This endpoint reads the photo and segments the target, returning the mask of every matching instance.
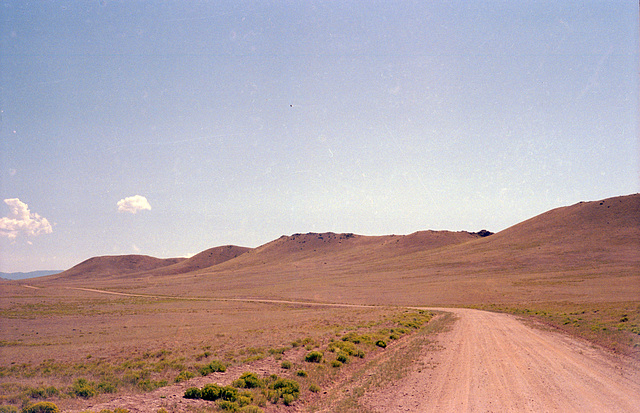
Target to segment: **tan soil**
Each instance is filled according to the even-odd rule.
[[[557,332],[534,328],[509,315],[466,309],[449,309],[459,318],[450,331],[438,335],[439,351],[429,351],[416,364],[415,370],[403,381],[376,393],[365,395],[362,402],[376,412],[622,412],[640,412],[640,370],[637,362],[609,353],[586,342]]]

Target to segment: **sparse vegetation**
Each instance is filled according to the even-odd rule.
[[[352,358],[365,358],[365,352],[373,352],[375,340],[388,334],[389,329],[404,328],[395,320],[404,317],[403,310],[385,318],[381,314],[389,314],[389,310],[382,309],[372,313],[369,309],[361,311],[359,317],[346,324],[343,316],[321,328],[316,327],[315,336],[306,335],[301,338],[290,339],[288,346],[279,345],[275,342],[268,346],[245,346],[238,350],[224,351],[214,348],[205,341],[193,347],[190,357],[173,348],[146,349],[123,360],[108,360],[95,355],[79,357],[77,364],[47,359],[38,364],[15,364],[10,367],[0,366],[0,374],[6,377],[47,377],[53,379],[52,384],[72,379],[72,384],[58,388],[54,386],[0,388],[0,395],[6,394],[5,400],[13,400],[19,406],[29,400],[74,397],[81,399],[89,399],[101,394],[115,394],[122,390],[138,392],[147,392],[174,382],[183,382],[193,378],[198,374],[205,375],[227,370],[227,366],[247,363],[248,359],[270,357],[278,361],[284,371],[293,369],[294,365],[290,360],[282,360],[282,356],[290,349],[302,347],[308,350],[302,357],[309,363],[317,365],[311,372],[312,378],[307,371],[299,369],[293,372],[293,376],[305,381],[305,390],[310,386],[309,380],[322,382],[330,370],[322,370],[333,363],[341,366],[352,362]],[[300,396],[270,388],[268,383],[260,383],[262,379],[254,374],[247,374],[238,378],[233,384],[235,389],[253,391],[254,400],[251,404],[260,407],[260,400],[291,404]],[[204,396],[201,389],[191,389],[185,392],[185,398],[212,398],[214,389],[208,388]],[[240,400],[227,400],[237,404],[238,409],[243,408],[246,401],[246,395]],[[208,359],[206,365],[197,365],[197,360]],[[342,314],[346,311],[330,309],[331,313]],[[330,359],[324,360],[327,353],[334,353]],[[233,404],[225,403],[228,408],[235,408]],[[351,308],[349,314],[356,314]]]
[[[178,376],[174,379],[174,382],[178,383],[181,382],[188,380],[196,376],[195,375],[193,372],[187,371],[181,371]]]
[[[287,370],[292,368],[292,363],[290,361],[284,360],[286,361],[282,361],[281,366],[281,368],[286,369],[288,369]]]
[[[601,303],[563,303],[549,302],[543,303],[503,306],[499,305],[477,306],[483,309],[505,312],[541,321],[546,325],[554,327],[585,338],[600,345],[625,354],[640,354],[640,304],[631,302]]]
[[[202,376],[206,376],[212,373],[217,372],[224,372],[226,371],[226,367],[224,364],[217,360],[213,360],[207,365],[200,368],[199,371]]]

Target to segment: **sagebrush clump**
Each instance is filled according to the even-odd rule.
[[[221,362],[217,360],[213,360],[207,365],[200,368],[199,371],[202,376],[206,376],[209,374],[216,372],[225,372],[226,370],[226,366]]]
[[[22,413],[59,413],[60,411],[58,407],[54,403],[48,402],[39,402],[34,404],[33,404],[22,409]]]
[[[263,410],[254,404],[263,405],[267,400],[276,405],[280,400],[286,405],[290,405],[300,397],[300,384],[294,380],[279,377],[275,374],[261,380],[256,373],[246,372],[233,382],[233,386],[223,386],[213,383],[207,384],[202,388],[192,387],[185,391],[184,397],[190,399],[199,399],[218,402],[218,408],[229,411],[258,412]],[[239,391],[238,388],[250,389],[254,391]]]
[[[321,362],[324,354],[318,351],[310,351],[305,357],[305,361],[308,362],[317,363]]]

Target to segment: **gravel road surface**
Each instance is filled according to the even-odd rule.
[[[466,309],[440,309],[452,312],[458,317],[451,330],[438,336],[438,350],[427,352],[407,379],[370,397],[366,403],[376,411],[385,412],[640,412],[640,370],[637,362],[615,355],[586,342],[560,333],[532,327],[509,315]]]

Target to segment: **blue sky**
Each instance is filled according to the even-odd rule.
[[[95,255],[140,253],[160,257],[186,256],[217,245],[259,246],[284,234],[330,231],[366,234],[403,234],[429,229],[498,231],[552,208],[639,191],[638,95],[638,4],[634,1],[339,1],[54,1],[0,1],[0,102],[1,108],[0,203],[0,271],[64,269]]]

